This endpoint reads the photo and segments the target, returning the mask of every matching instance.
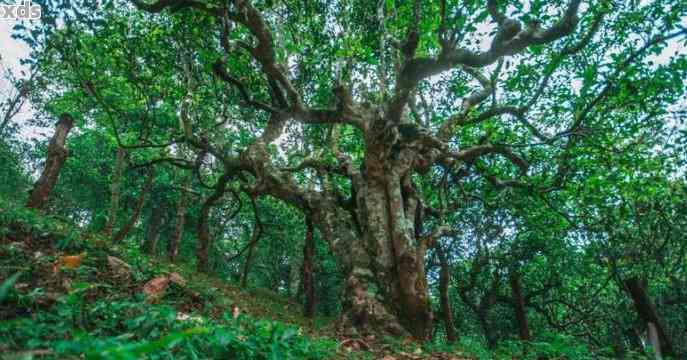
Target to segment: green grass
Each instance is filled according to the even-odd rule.
[[[176,264],[141,253],[135,240],[112,246],[102,235],[83,232],[63,220],[20,208],[14,208],[0,199],[0,359],[63,358],[112,359],[196,359],[219,358],[246,359],[377,359],[391,354],[394,358],[479,359],[536,359],[543,355],[553,359],[598,359],[572,338],[550,334],[541,341],[526,344],[516,341],[503,341],[495,351],[487,350],[480,336],[465,336],[456,344],[447,344],[440,339],[421,344],[404,339],[382,338],[369,341],[370,349],[348,351],[337,342],[333,319],[308,319],[302,316],[301,305],[265,289],[244,289],[213,276],[197,272],[191,264]],[[187,286],[171,285],[159,303],[148,304],[140,289],[150,279],[173,272],[181,274],[186,280]],[[55,260],[63,254],[83,254],[83,263],[77,268],[54,271]],[[131,276],[123,278],[108,268],[107,256],[116,256],[132,266]],[[237,305],[241,315],[235,319],[230,310]]]
[[[2,358],[61,358],[114,359],[195,359],[218,358],[253,359],[319,359],[332,357],[338,348],[336,342],[327,337],[309,337],[308,321],[301,316],[299,306],[276,296],[256,296],[255,291],[247,292],[210,276],[198,273],[185,265],[176,265],[144,255],[132,246],[110,246],[106,240],[96,234],[83,234],[59,219],[43,216],[30,210],[14,209],[2,205],[0,212],[0,351]],[[171,286],[158,304],[148,304],[141,293],[141,286],[152,277],[176,271],[186,279],[187,287]],[[53,271],[54,262],[60,255],[83,253],[83,262],[78,268]],[[116,256],[133,266],[132,276],[123,278],[108,269],[107,255]],[[237,305],[242,314],[235,319],[231,312],[232,305]]]

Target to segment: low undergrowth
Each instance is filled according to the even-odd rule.
[[[432,342],[420,343],[407,339],[383,338],[366,340],[337,338],[330,319],[308,319],[302,316],[300,305],[262,289],[246,290],[206,274],[199,273],[188,264],[175,264],[142,254],[133,242],[113,245],[100,235],[83,232],[66,221],[21,208],[14,208],[0,199],[0,355],[2,359],[58,358],[117,359],[196,359],[219,358],[244,359],[474,359],[600,359],[573,339],[552,334],[543,341],[524,343],[516,341],[502,342],[498,349],[489,351],[479,337],[466,336],[454,344],[448,344],[439,337]],[[159,301],[147,302],[141,288],[148,280],[173,273],[179,274],[187,281],[185,286],[171,284]],[[109,265],[108,260],[113,255],[130,265],[130,272],[124,275]],[[58,266],[63,255],[79,255],[80,263],[73,268]]]
[[[32,211],[1,206],[0,215],[0,351],[3,359],[52,358],[125,359],[195,359],[218,358],[253,359],[319,359],[332,357],[337,348],[336,341],[323,337],[310,337],[305,334],[303,318],[287,315],[297,311],[281,311],[278,320],[262,319],[266,309],[288,306],[265,303],[270,300],[250,300],[238,289],[184,267],[158,261],[136,252],[123,251],[126,247],[111,246],[98,235],[80,233],[73,227],[58,219],[40,215]],[[146,300],[140,289],[147,280],[173,271],[182,274],[188,285],[182,287],[172,283],[162,298],[154,303]],[[117,256],[130,265],[130,273],[123,275],[108,266],[108,256]],[[74,268],[60,266],[60,258],[77,253],[81,262]]]
[[[140,299],[114,301],[102,300],[86,303],[83,299],[83,294],[89,287],[83,286],[66,295],[51,309],[36,313],[32,316],[13,319],[0,324],[0,337],[4,339],[4,353],[15,351],[18,357],[39,353],[58,358],[85,356],[92,359],[138,359],[144,356],[151,359],[199,358],[276,359],[321,359],[331,355],[336,345],[330,340],[314,340],[304,337],[298,328],[278,322],[256,319],[247,315],[240,315],[235,318],[228,312],[218,321],[192,315],[181,314],[171,306],[162,304],[150,305]]]

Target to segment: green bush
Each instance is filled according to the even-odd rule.
[[[17,229],[21,234],[30,236],[35,241],[42,241],[54,245],[59,249],[66,251],[74,252],[82,250],[86,245],[84,238],[80,233],[80,229],[65,221],[56,217],[43,214],[33,209],[28,209],[22,206],[18,206],[4,198],[0,196],[0,241],[11,235],[17,235]]]
[[[239,359],[321,359],[329,356],[336,350],[336,342],[326,339],[311,339],[302,335],[298,328],[273,321],[259,320],[244,315],[234,320],[228,313],[221,322],[199,318],[178,319],[176,310],[167,305],[151,305],[141,301],[117,301],[99,300],[89,304],[84,303],[81,295],[87,291],[88,287],[77,287],[78,289],[60,299],[59,303],[50,310],[36,313],[31,317],[25,317],[0,323],[0,338],[4,339],[4,351],[51,349],[56,358],[85,355],[87,359],[137,359],[141,358],[160,359],[230,358]]]

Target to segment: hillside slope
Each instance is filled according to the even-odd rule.
[[[423,358],[458,359],[456,355],[421,348],[410,340],[394,341],[387,339],[337,339],[332,321],[325,319],[310,320],[303,317],[300,305],[264,289],[243,289],[212,276],[196,272],[184,264],[175,264],[140,253],[135,246],[112,245],[100,235],[85,233],[63,221],[40,215],[32,211],[2,206],[0,212],[0,338],[0,353],[3,359],[55,358],[130,359],[146,358],[157,359],[185,358],[296,359],[353,358],[419,359]]]

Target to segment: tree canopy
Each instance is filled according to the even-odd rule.
[[[280,0],[134,0],[82,1],[44,0],[41,22],[16,25],[13,36],[30,44],[31,86],[19,87],[37,110],[35,116],[55,120],[67,113],[76,125],[66,144],[70,152],[46,211],[69,218],[91,231],[106,231],[115,243],[138,244],[148,252],[193,261],[199,271],[220,274],[244,285],[266,287],[304,301],[307,313],[335,316],[338,331],[349,336],[386,335],[423,339],[479,334],[490,349],[514,337],[528,342],[555,334],[573,337],[599,354],[641,349],[638,333],[649,331],[659,352],[672,357],[687,353],[687,267],[685,180],[687,44],[687,3],[673,0],[634,1]],[[1,133],[9,144],[16,134],[2,134],[14,106],[9,99]],[[21,157],[10,145],[3,145],[0,156]],[[27,183],[19,167],[6,177]]]

